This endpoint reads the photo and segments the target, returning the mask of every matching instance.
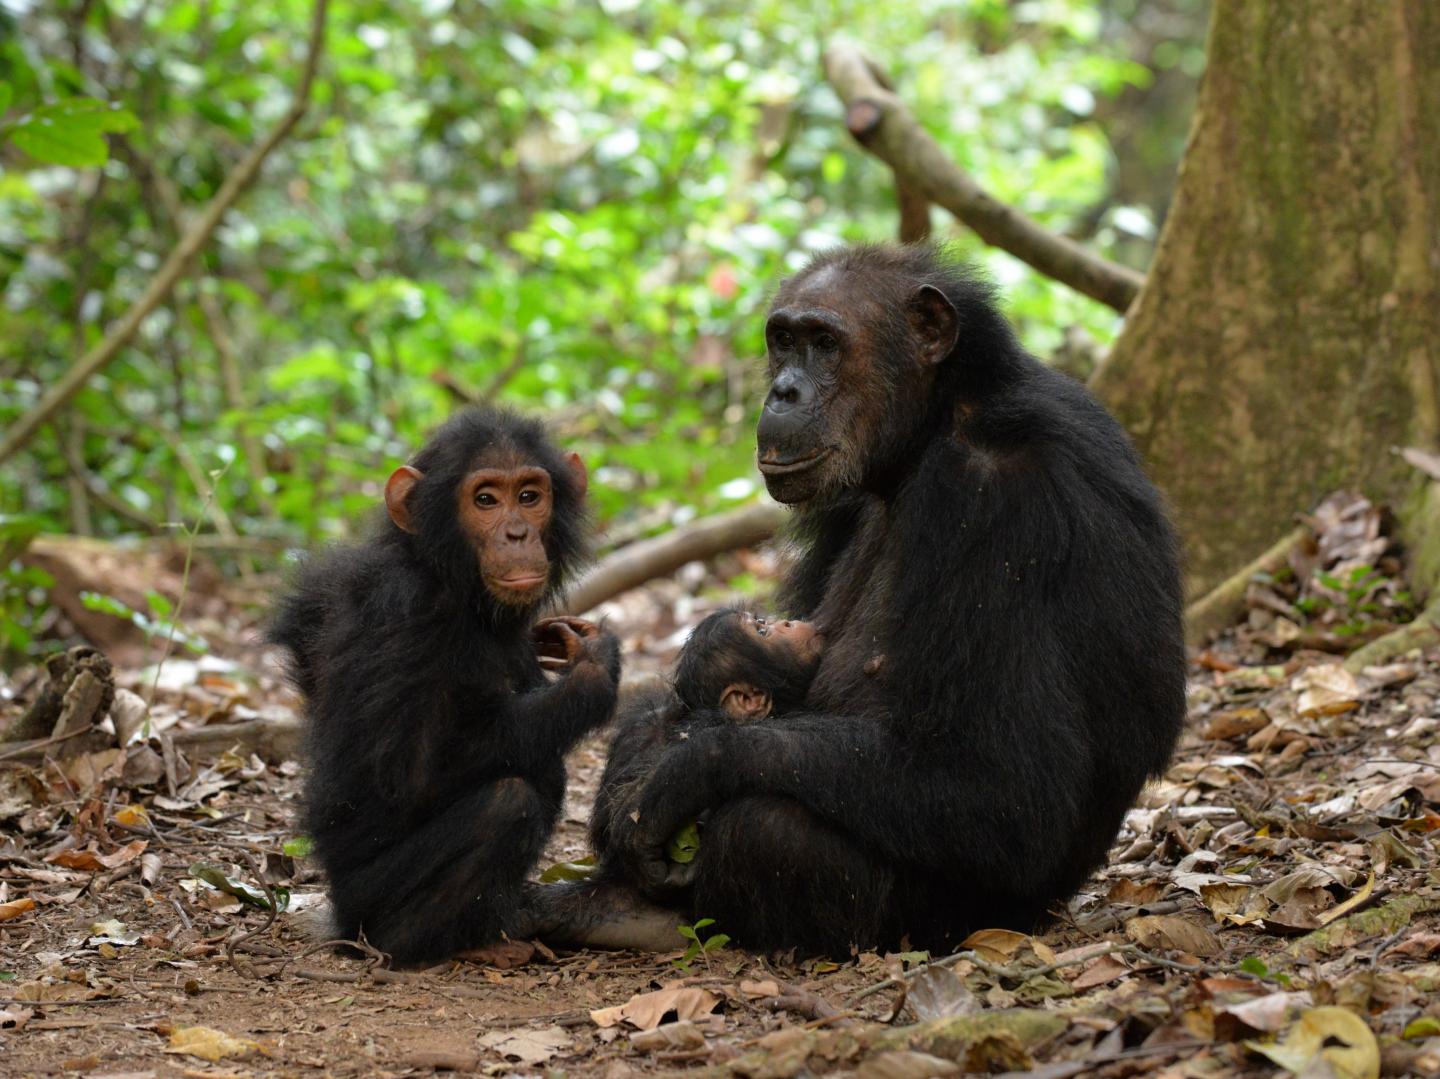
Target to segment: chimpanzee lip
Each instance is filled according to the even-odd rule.
[[[546,575],[526,574],[502,577],[494,575],[490,578],[492,582],[508,589],[523,590],[534,587],[545,582]]]
[[[758,466],[761,472],[767,475],[779,475],[803,472],[815,466],[831,452],[831,447],[824,447],[807,456],[783,461],[768,461],[762,458],[758,462]]]

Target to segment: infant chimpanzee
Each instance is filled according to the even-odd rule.
[[[671,685],[640,696],[621,711],[591,820],[591,841],[604,869],[613,820],[637,810],[636,797],[666,745],[718,723],[752,723],[800,706],[819,663],[824,639],[811,622],[773,621],[745,610],[725,609],[707,616],[689,636],[678,657]],[[676,872],[678,883],[689,871],[681,865]]]

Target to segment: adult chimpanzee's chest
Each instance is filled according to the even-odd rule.
[[[825,649],[808,701],[811,707],[842,708],[877,703],[885,697],[883,690],[888,615],[887,598],[892,595],[896,569],[887,551],[889,515],[886,505],[877,499],[866,508],[852,540],[837,558],[829,574],[825,596],[813,617],[825,634]]]

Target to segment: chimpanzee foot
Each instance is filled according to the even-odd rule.
[[[686,943],[676,928],[688,920],[678,912],[655,905],[625,884],[584,881],[552,884],[527,884],[521,915],[526,931],[511,936],[536,936],[548,942],[598,948],[661,952],[676,950]]]

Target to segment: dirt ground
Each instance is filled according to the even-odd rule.
[[[949,1075],[961,1069],[1042,1077],[1154,1075],[1440,1075],[1440,880],[1435,860],[1440,813],[1440,652],[1414,653],[1353,677],[1328,652],[1268,647],[1253,634],[1233,635],[1194,659],[1187,736],[1172,768],[1132,812],[1107,864],[1041,935],[981,931],[950,965],[927,965],[923,953],[816,958],[747,954],[731,944],[685,962],[683,950],[664,956],[521,948],[495,962],[455,961],[417,972],[389,972],[372,957],[311,950],[307,912],[324,886],[293,846],[301,766],[235,749],[186,750],[167,738],[79,754],[64,762],[0,761],[0,1074],[109,1076],[416,1075],[438,1070],[612,1076],[702,1071],[767,1077],[840,1072],[874,1076]],[[257,716],[280,722],[297,707],[243,624],[213,630],[216,659],[169,662],[150,716],[171,733]],[[654,590],[612,610],[638,671],[659,669],[714,596],[696,600],[699,580]],[[570,759],[571,794],[549,861],[569,861],[586,854],[584,823],[603,762],[604,738],[592,738]],[[36,691],[34,674],[0,682],[0,705],[11,715]],[[148,683],[139,667],[117,669],[118,683],[143,691]],[[278,902],[285,889],[290,909],[272,918],[262,905]]]

